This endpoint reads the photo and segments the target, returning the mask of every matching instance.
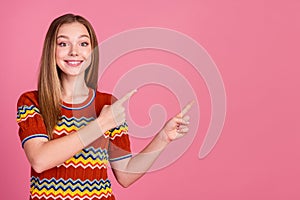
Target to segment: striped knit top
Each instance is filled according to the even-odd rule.
[[[69,199],[84,200],[115,199],[112,190],[110,181],[107,175],[107,169],[109,162],[113,162],[122,159],[131,157],[130,143],[127,131],[129,126],[125,123],[111,130],[109,139],[102,136],[90,145],[80,151],[75,155],[59,165],[53,168],[40,173],[35,172],[31,167],[30,192],[30,200],[48,200],[57,199],[64,200]],[[116,100],[112,95],[103,93],[90,89],[88,98],[83,103],[77,104],[70,104],[63,102],[61,105],[61,117],[54,129],[53,134],[53,139],[63,137],[85,126],[92,121],[99,115],[101,110],[104,105],[109,105]],[[19,127],[19,135],[22,146],[30,139],[38,137],[48,138],[45,125],[39,111],[38,99],[38,95],[37,91],[31,91],[22,94],[18,101],[17,108],[17,120]]]

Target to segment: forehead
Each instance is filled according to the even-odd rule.
[[[66,36],[70,38],[77,37],[81,37],[79,36],[85,35],[89,36],[89,34],[87,28],[82,24],[78,22],[74,22],[72,23],[68,23],[61,25],[58,31],[57,36],[57,37],[62,36]]]

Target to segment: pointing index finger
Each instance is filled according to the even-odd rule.
[[[137,90],[135,89],[131,91],[126,94],[115,103],[122,104],[132,96]]]
[[[180,117],[182,117],[187,114],[187,113],[191,108],[194,103],[194,101],[191,101],[191,102],[187,104],[177,116]]]

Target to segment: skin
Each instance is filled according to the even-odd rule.
[[[74,133],[57,139],[48,141],[46,138],[34,138],[27,141],[24,145],[24,149],[28,159],[33,169],[39,173],[63,163],[87,145],[82,140],[80,135],[90,136],[91,140],[101,137],[105,131],[115,127],[125,121],[125,108],[123,105],[137,90],[132,90],[113,104],[104,106],[98,118],[85,127]],[[84,78],[84,72],[90,63],[89,56],[92,50],[90,44],[90,39],[87,30],[82,24],[76,22],[69,24],[65,24],[61,26],[58,32],[56,50],[56,60],[57,64],[63,73],[61,79],[63,88],[62,97],[65,102],[76,103],[82,102],[87,98],[88,92],[88,88],[85,83]],[[156,160],[162,151],[166,148],[169,143],[184,136],[188,131],[189,118],[186,114],[191,109],[193,102],[191,102],[180,112],[175,116],[169,120],[148,145],[138,154],[133,157],[113,162],[111,164],[113,172],[117,180],[123,187],[127,187],[143,176]],[[99,129],[101,130],[102,134],[99,134]]]
[[[65,102],[71,102],[75,103],[80,102],[87,98],[88,93],[88,89],[84,81],[84,73],[87,68],[91,63],[90,56],[92,51],[90,37],[88,32],[84,25],[77,22],[69,24],[63,24],[60,28],[57,35],[55,59],[58,67],[62,70],[61,78],[63,87],[62,95]],[[75,91],[75,87],[77,88]]]

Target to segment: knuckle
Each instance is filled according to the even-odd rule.
[[[190,118],[191,117],[187,115],[183,118],[186,120],[189,120]]]

